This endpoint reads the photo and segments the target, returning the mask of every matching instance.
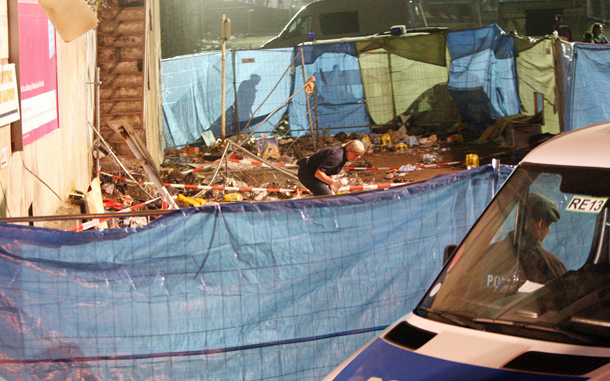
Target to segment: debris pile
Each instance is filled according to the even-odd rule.
[[[491,158],[510,153],[503,163],[517,164],[532,144],[529,129],[523,137],[511,131],[512,147],[506,147],[505,143],[468,136],[467,130],[456,127],[439,135],[432,133],[421,135],[408,134],[404,126],[397,130],[379,129],[367,134],[340,132],[332,136],[325,131],[322,137],[314,140],[309,134],[297,138],[270,136],[253,137],[249,134],[234,135],[224,141],[209,139],[178,149],[167,149],[160,170],[155,174],[139,160],[102,157],[101,190],[105,212],[140,212],[147,217],[132,217],[128,219],[107,219],[109,227],[138,227],[163,214],[165,209],[193,207],[245,201],[249,202],[270,201],[310,197],[311,193],[297,180],[298,160],[328,146],[342,146],[351,140],[361,140],[366,151],[362,159],[356,162],[348,162],[339,175],[343,185],[337,193],[382,189],[407,183],[423,181],[436,176],[478,166],[490,162]],[[529,144],[516,148],[516,141],[525,137]],[[90,221],[82,226],[94,227],[94,221]],[[77,226],[70,230],[81,230],[86,228]],[[489,130],[482,137],[490,137]]]
[[[447,160],[451,161],[450,147],[464,142],[461,134],[454,134],[443,140],[434,135],[426,136],[407,135],[404,127],[397,131],[389,130],[383,133],[351,133],[340,132],[335,135],[325,135],[315,141],[308,134],[297,138],[269,136],[253,137],[247,134],[234,135],[223,142],[219,139],[210,146],[203,143],[176,149],[167,149],[159,175],[168,191],[180,208],[240,201],[270,201],[306,197],[310,197],[308,190],[300,184],[296,177],[298,160],[311,155],[325,146],[341,146],[352,140],[361,140],[367,152],[362,160],[348,163],[338,177],[346,180],[346,185],[339,193],[362,190],[384,188],[395,185],[421,180],[421,176],[413,176],[415,172],[447,165]],[[109,173],[102,171],[102,189],[106,199],[121,204],[128,198],[134,203],[147,201],[155,191],[147,182],[146,175],[141,169],[135,168],[131,174],[136,181],[126,178],[124,171]],[[162,199],[147,206],[152,209],[163,208]]]

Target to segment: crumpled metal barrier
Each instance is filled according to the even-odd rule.
[[[440,270],[445,245],[459,242],[513,168],[502,166],[498,176],[487,166],[401,187],[332,197],[257,203],[239,203],[183,209],[157,219],[145,227],[103,231],[69,232],[16,225],[0,224],[0,378],[33,380],[98,379],[312,380],[324,376],[379,331],[412,309]]]

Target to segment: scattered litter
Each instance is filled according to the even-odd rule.
[[[198,146],[176,147],[165,149],[166,156],[160,170],[161,184],[153,182],[140,169],[137,180],[129,180],[122,176],[131,176],[127,170],[113,170],[114,174],[100,172],[107,182],[102,185],[102,190],[109,201],[104,200],[104,208],[117,210],[152,197],[143,195],[136,187],[158,194],[161,189],[160,185],[167,190],[180,207],[188,207],[247,201],[255,202],[310,197],[310,193],[297,181],[298,160],[328,146],[343,146],[347,141],[355,139],[362,141],[366,155],[363,160],[350,162],[339,175],[343,182],[335,184],[335,193],[389,188],[394,183],[421,181],[425,176],[410,173],[427,168],[440,168],[449,165],[463,165],[465,161],[459,152],[464,148],[452,148],[465,143],[465,129],[460,129],[461,123],[457,123],[451,129],[444,126],[430,128],[418,126],[407,116],[401,116],[401,123],[395,131],[384,126],[369,133],[351,133],[339,132],[334,135],[330,134],[333,130],[323,128],[315,141],[310,134],[297,137],[265,136],[255,137],[247,133],[238,134],[223,140],[214,138],[211,132],[203,132]],[[474,143],[504,143],[501,136],[496,140],[478,141]],[[478,162],[467,161],[467,168],[478,166]],[[162,207],[160,201],[150,209]],[[122,225],[122,221],[116,220],[117,225]],[[473,142],[469,139],[468,144],[472,147]],[[456,157],[452,154],[452,150],[458,153]],[[480,151],[476,146],[473,151]]]
[[[404,165],[399,168],[399,172],[404,173],[408,172],[412,172],[418,170],[418,168],[410,164],[406,164],[408,165]]]
[[[366,137],[362,139],[362,141],[365,151],[366,152],[370,150],[372,146],[373,145],[367,135]]]
[[[477,154],[467,154],[465,158],[465,162],[468,170],[479,166],[479,158]]]
[[[115,184],[111,182],[110,182],[103,184],[101,187],[103,192],[109,195],[113,195],[115,192]]]
[[[262,155],[262,158],[266,160],[270,158],[277,159],[279,159],[281,155],[278,146],[273,144],[273,143],[268,142],[264,147]]]
[[[407,144],[410,148],[412,147],[419,146],[419,142],[416,136],[409,136],[407,140]]]
[[[446,139],[446,143],[449,144],[462,144],[464,143],[464,139],[462,135],[460,134],[453,134]]]
[[[191,198],[187,197],[182,194],[179,194],[176,200],[181,201],[189,205],[197,207],[199,206],[203,206],[206,204],[206,200],[201,198]]]
[[[254,198],[252,198],[256,201],[262,201],[267,197],[268,193],[267,191],[263,191],[261,192],[255,192]]]
[[[127,217],[123,222],[123,226],[125,227],[134,228],[146,226],[148,224],[148,220],[147,217]]]
[[[337,193],[341,188],[346,186],[348,184],[348,180],[346,178],[343,178],[334,180],[333,181],[331,185],[331,190],[334,192],[332,193]]]
[[[244,200],[243,195],[242,195],[238,193],[228,193],[230,194],[225,194],[223,197],[224,201],[229,202],[239,202]]]
[[[294,158],[286,155],[281,155],[277,160],[278,163],[290,164],[291,163],[294,161]]]
[[[409,146],[403,143],[399,143],[394,146],[398,152],[402,152],[401,153],[406,151],[409,150]]]
[[[421,159],[422,163],[427,164],[435,163],[437,160],[439,156],[437,153],[434,153],[430,154],[426,154],[422,155]]]
[[[121,200],[124,208],[129,207],[133,204],[134,200],[130,195],[125,195],[121,197]]]
[[[429,137],[423,137],[418,139],[419,146],[420,145],[425,147],[429,147],[431,146],[437,142],[437,137],[436,135],[432,135]]]
[[[381,137],[381,144],[385,146],[391,145],[392,143],[391,136],[388,134],[383,134]]]
[[[256,138],[256,143],[259,155],[264,159],[268,159],[270,158],[277,159],[281,156],[280,151],[278,146],[278,142],[276,137],[262,137],[257,139]]]
[[[406,133],[407,132],[395,131],[390,131],[389,134],[392,142],[395,144],[402,142],[409,137],[408,136]]]
[[[203,141],[207,147],[213,147],[215,143],[216,140],[211,130],[206,130],[201,134]]]
[[[246,188],[249,186],[245,182],[234,178],[230,178],[228,179],[227,180],[227,185],[230,187],[242,188]]]
[[[103,202],[105,210],[106,209],[114,209],[118,211],[119,210],[123,209],[123,204],[107,198],[103,198]]]

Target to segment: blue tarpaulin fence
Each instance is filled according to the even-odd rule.
[[[290,136],[299,136],[310,133],[319,125],[319,134],[322,129],[350,132],[369,132],[370,123],[364,100],[363,87],[354,45],[348,43],[303,47],[298,49],[240,50],[227,54],[225,100],[226,135],[232,135],[240,132],[273,133],[289,108]],[[221,134],[222,57],[220,53],[209,53],[164,60],[162,64],[164,135],[166,147],[183,146],[201,140],[201,134],[209,130],[218,138]],[[316,98],[309,96],[309,108],[303,91],[297,92],[311,75],[316,79]],[[305,60],[305,78],[302,71],[301,49]],[[295,71],[290,70],[294,62]]]
[[[304,82],[300,57],[301,48],[305,58],[306,76],[314,76],[316,80],[318,109],[308,112],[304,94],[297,94],[289,104],[290,135],[297,136],[308,133],[317,127],[330,133],[345,132],[368,132],[370,125],[365,87],[362,83],[357,53],[352,42],[344,42],[291,48],[251,51],[239,51],[234,55],[228,54],[227,83],[233,84],[226,89],[228,135],[241,131],[253,111],[258,111],[250,124],[254,127],[272,111],[287,101]],[[476,132],[480,132],[499,118],[519,114],[521,103],[519,96],[514,37],[505,34],[496,24],[481,28],[447,33],[447,47],[451,56],[447,85],[450,95],[462,118]],[[219,137],[221,109],[220,104],[220,53],[213,53],[180,57],[162,61],[163,109],[166,146],[180,146],[192,143],[201,138],[201,133],[210,130]],[[554,105],[554,110],[546,110],[547,114],[563,109],[563,132],[610,120],[610,108],[606,90],[610,85],[609,46],[604,44],[558,43],[555,70],[562,73],[561,78],[556,78],[558,87],[562,88],[563,98],[547,101]],[[415,69],[404,73],[391,85],[382,81],[388,76],[379,75],[379,83],[368,78],[368,92],[373,98],[380,88],[386,88],[384,95],[389,94],[393,85],[400,94],[399,84],[412,76],[414,81],[423,75]],[[286,109],[282,108],[256,131],[269,134],[276,128]],[[240,86],[247,88],[253,77],[261,82],[236,98]],[[393,40],[398,46],[413,44],[413,39]],[[297,65],[290,75],[279,79],[292,64]],[[235,122],[235,103],[238,107],[240,123]],[[233,66],[236,74],[233,81]]]
[[[324,130],[332,134],[339,132],[369,132],[371,127],[357,50],[354,42],[324,44],[299,46],[293,49],[276,49],[234,52],[234,56],[228,53],[226,101],[227,135],[240,132],[250,117],[254,117],[250,125],[254,127],[290,98],[288,109],[289,132],[292,137]],[[520,104],[517,83],[514,43],[512,36],[506,36],[496,24],[485,28],[448,33],[447,44],[453,60],[448,75],[449,91],[464,120],[475,127],[487,126],[496,119],[518,113]],[[222,111],[220,82],[221,62],[220,52],[175,58],[162,61],[163,108],[166,146],[180,146],[194,143],[204,131],[211,130],[218,138]],[[395,84],[381,83],[388,93],[411,75],[416,82],[424,75],[420,69],[412,68],[397,76]],[[296,93],[311,75],[316,79],[315,100],[311,94],[309,109],[304,92]],[[258,128],[257,133],[272,133],[286,110],[280,109],[274,117]],[[395,48],[417,43],[414,39],[392,39]],[[379,84],[369,79],[370,93],[374,94]],[[236,110],[239,115],[240,124],[235,123]],[[305,74],[301,61],[301,53],[305,62]],[[291,66],[290,75],[282,77]],[[392,80],[382,76],[379,81]],[[214,85],[205,86],[215,79]],[[421,88],[422,95],[428,88]]]
[[[610,46],[603,44],[592,44],[578,43],[573,45],[573,49],[566,54],[570,65],[566,65],[571,71],[568,77],[571,81],[566,96],[566,116],[565,131],[573,130],[610,120],[610,103],[608,102],[610,89]],[[569,53],[573,54],[570,58]]]
[[[311,120],[321,137],[323,129],[332,135],[340,131],[349,133],[370,131],[370,122],[364,98],[364,93],[358,60],[354,43],[305,46],[302,47],[305,64],[305,78],[315,76],[316,98],[310,97]],[[307,108],[306,94],[301,92],[292,99],[289,120],[295,137],[310,132],[310,120],[307,114]],[[298,52],[295,61],[299,74],[295,78],[295,88],[304,81],[298,82],[296,78],[302,78],[302,63]]]
[[[226,54],[225,105],[226,124],[225,131],[226,135],[231,135],[241,132],[250,132],[256,128],[258,133],[271,133],[284,115],[287,105],[283,103],[289,98],[292,81],[289,71],[293,58],[293,49],[272,49],[264,51],[244,50]],[[162,61],[164,137],[166,147],[182,146],[201,140],[201,134],[209,130],[217,137],[221,136],[222,98],[222,54],[217,53],[199,54]]]
[[[164,137],[166,147],[172,147],[194,142],[201,138],[202,133],[211,129],[213,125],[218,124],[221,118],[222,104],[221,96],[222,92],[222,56],[218,54],[200,54],[163,61],[162,66]],[[235,91],[233,86],[226,86],[226,105],[232,105],[235,101]],[[232,83],[232,71],[226,73],[227,83]],[[227,54],[227,65],[231,66],[231,56]]]
[[[462,117],[469,125],[482,132],[484,128],[494,123],[497,119],[519,113],[520,104],[517,85],[517,77],[515,61],[516,52],[513,37],[506,35],[496,24],[489,27],[448,33],[447,42],[452,61],[450,67],[448,89]]]
[[[320,379],[378,332],[413,308],[440,270],[445,245],[459,242],[486,206],[494,191],[513,169],[502,166],[498,175],[488,166],[434,178],[426,182],[377,191],[331,197],[259,203],[240,203],[179,210],[156,220],[144,228],[92,231],[78,233],[15,225],[0,225],[0,376],[6,379],[59,380],[72,379],[108,379],[303,380]]]

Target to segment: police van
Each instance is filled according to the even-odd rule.
[[[392,30],[392,27],[404,26],[408,29],[428,27],[420,2],[411,0],[320,0],[307,4],[301,8],[277,36],[266,42],[260,47],[265,48],[271,48],[292,47],[304,42],[349,37],[367,36]],[[399,29],[399,33],[405,33],[406,29]]]
[[[423,298],[412,312],[389,327],[330,373],[324,380],[354,380],[373,381],[406,380],[569,380],[579,379],[610,380],[610,202],[610,122],[558,135],[532,150],[516,168],[461,243],[448,249],[444,267]]]

